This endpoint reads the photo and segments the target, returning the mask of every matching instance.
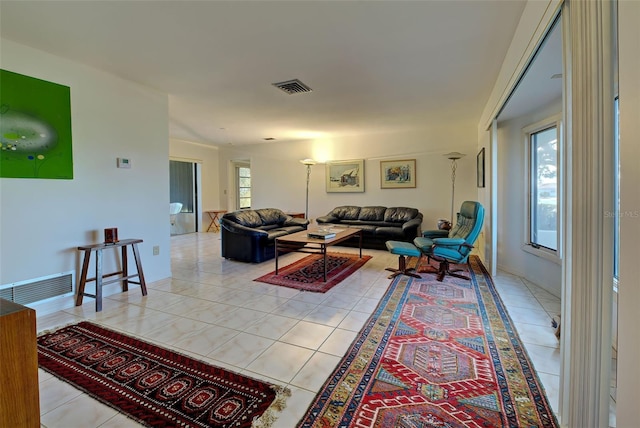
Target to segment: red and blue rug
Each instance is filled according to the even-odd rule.
[[[154,427],[206,427],[229,428],[268,427],[276,418],[277,411],[284,409],[286,396],[290,394],[289,390],[215,367],[157,346],[87,322],[81,322],[38,337],[38,361],[40,367],[145,426]]]
[[[314,400],[298,427],[514,427],[557,427],[557,422],[533,366],[497,293],[490,277],[478,258],[473,256],[470,260],[471,281],[448,277],[441,283],[432,275],[423,275],[422,280],[400,275],[394,280],[376,310],[358,335],[343,359]]]
[[[356,271],[372,257],[364,254],[361,258],[356,254],[332,252],[327,254],[327,282],[324,281],[324,265],[323,256],[319,254],[313,254],[305,257],[291,264],[279,269],[277,276],[274,271],[255,279],[254,281],[262,282],[307,291],[324,293],[341,282]]]

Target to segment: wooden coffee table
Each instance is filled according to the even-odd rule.
[[[322,254],[324,266],[324,283],[327,279],[327,248],[340,243],[354,236],[359,235],[359,257],[362,258],[362,230],[356,227],[344,228],[333,227],[330,231],[336,233],[335,237],[327,239],[310,238],[307,233],[316,231],[319,229],[311,229],[276,238],[275,243],[275,274],[278,275],[278,260],[280,253],[299,252],[303,253]]]

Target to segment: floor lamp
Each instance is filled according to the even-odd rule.
[[[455,183],[457,164],[457,160],[465,156],[466,155],[458,152],[451,152],[444,155],[444,156],[451,161],[451,181],[452,185],[451,208],[451,215],[450,219],[452,227],[455,222],[454,217],[453,218],[454,212],[455,187]]]
[[[299,161],[303,164],[306,165],[307,169],[306,188],[306,198],[305,215],[305,219],[308,219],[309,191],[310,176],[311,168],[312,165],[316,164],[316,161],[308,158],[307,159],[301,160]]]

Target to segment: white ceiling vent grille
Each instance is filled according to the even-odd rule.
[[[291,95],[292,94],[305,93],[313,90],[296,78],[292,80],[271,84],[274,86]]]

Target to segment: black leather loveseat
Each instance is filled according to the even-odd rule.
[[[420,234],[423,216],[416,208],[398,207],[368,206],[364,207],[354,206],[341,206],[335,208],[325,216],[317,218],[317,223],[321,226],[333,224],[341,226],[352,226],[362,229],[363,239],[363,247],[374,249],[386,249],[385,241],[392,240],[410,242]],[[358,239],[346,240],[343,245],[358,246]]]
[[[307,229],[308,219],[294,218],[275,208],[262,209],[237,211],[224,214],[220,220],[222,247],[222,254],[224,258],[247,262],[258,263],[275,257],[275,238]]]

